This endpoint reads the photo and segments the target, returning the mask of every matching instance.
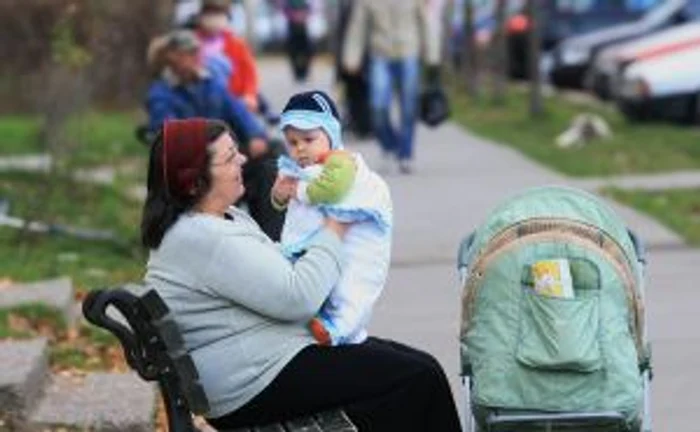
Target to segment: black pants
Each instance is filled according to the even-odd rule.
[[[313,48],[311,39],[308,34],[306,23],[289,22],[289,29],[287,47],[288,53],[294,76],[297,81],[302,81],[307,79],[309,69],[313,54]]]
[[[447,432],[461,431],[458,415],[447,379],[441,367],[435,359],[428,354],[394,342],[371,338],[363,344],[332,347],[310,346],[301,351],[282,371],[270,385],[246,405],[231,414],[208,421],[216,428],[233,428],[272,423],[330,409],[342,408],[360,431]]]
[[[353,130],[359,137],[367,137],[372,134],[371,111],[370,103],[369,84],[367,78],[363,73],[351,74],[342,73],[340,77],[341,81],[345,88],[345,101],[347,113],[349,114],[350,120],[349,128]]]
[[[264,233],[274,241],[279,241],[285,218],[285,212],[281,212],[272,207],[270,196],[272,187],[275,181],[277,174],[276,158],[273,154],[259,159],[249,159],[247,163],[243,166],[243,177],[246,190],[242,199],[248,206],[251,217],[257,222]]]

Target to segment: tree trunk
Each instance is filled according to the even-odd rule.
[[[541,32],[539,14],[537,7],[538,0],[528,0],[527,8],[530,25],[528,55],[528,63],[530,82],[530,90],[529,111],[531,117],[538,117],[542,115],[543,111],[542,78],[540,71],[541,43]]]
[[[454,0],[450,0],[443,5],[440,18],[441,32],[441,58],[448,64],[451,75],[456,75],[459,71],[453,55],[453,50],[457,48],[453,46],[453,38],[452,18],[454,15],[455,7]]]
[[[497,105],[503,105],[505,101],[505,97],[508,77],[507,74],[507,50],[505,30],[506,10],[506,0],[497,0],[495,7],[495,30],[492,49],[491,48],[492,66],[493,102]]]
[[[174,0],[159,0],[156,4],[156,13],[155,26],[159,33],[163,33],[167,31],[172,27],[174,8]]]
[[[462,56],[463,61],[467,94],[471,97],[478,97],[478,58],[476,50],[474,23],[474,12],[472,0],[464,0],[464,41],[463,45],[464,51]]]

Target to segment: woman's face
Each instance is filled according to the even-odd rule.
[[[202,30],[211,35],[215,35],[227,29],[229,25],[229,20],[226,9],[213,9],[203,12],[199,19],[199,23]]]
[[[242,167],[247,160],[245,156],[238,151],[238,147],[231,137],[229,133],[224,133],[211,144],[212,153],[210,171],[211,169],[211,187],[208,196],[227,205],[233,204],[239,200],[245,191],[242,176]]]

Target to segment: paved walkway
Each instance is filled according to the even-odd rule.
[[[636,175],[616,176],[604,178],[595,178],[575,181],[580,187],[593,190],[609,186],[613,186],[625,189],[639,189],[653,191],[675,188],[689,189],[690,188],[696,189],[700,188],[700,171],[682,171],[678,172],[646,175]]]
[[[387,176],[393,195],[396,219],[394,253],[388,286],[375,311],[371,329],[374,334],[394,338],[427,350],[439,359],[450,377],[459,403],[458,357],[459,289],[454,264],[455,255],[460,239],[475,228],[495,205],[526,187],[550,184],[564,184],[592,189],[600,185],[595,181],[571,180],[526,159],[514,150],[474,136],[455,125],[449,124],[436,130],[418,129],[417,172],[414,176]],[[653,412],[656,431],[690,431],[698,428],[697,414],[700,410],[700,369],[696,366],[700,353],[700,339],[696,329],[700,327],[700,315],[696,311],[700,296],[696,281],[700,279],[700,251],[686,248],[679,237],[654,221],[628,208],[612,203],[623,217],[650,245],[649,287],[647,293],[648,318],[654,351],[656,372],[653,388]],[[310,87],[291,84],[287,65],[279,60],[265,61],[262,71],[267,94],[279,110],[291,92]],[[332,73],[328,67],[315,64],[312,85],[327,90],[331,89]],[[352,149],[361,152],[371,164],[376,164],[379,154],[376,145],[370,142],[352,143]],[[686,184],[684,179],[698,176],[674,175],[671,186]],[[652,181],[642,180],[638,183],[654,187],[665,184],[668,178]],[[634,185],[634,180],[624,179],[619,184]]]

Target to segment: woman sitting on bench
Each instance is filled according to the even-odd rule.
[[[182,332],[186,346],[197,367],[211,410],[206,417],[215,428],[226,429],[271,423],[341,407],[360,431],[460,431],[458,416],[445,374],[435,359],[428,354],[394,342],[372,338],[362,344],[331,347],[317,345],[305,324],[315,315],[339,278],[342,262],[341,240],[349,226],[327,218],[324,229],[312,240],[305,254],[292,265],[249,216],[231,206],[244,194],[240,168],[246,161],[228,129],[222,122],[200,119],[166,121],[152,146],[148,172],[148,193],[142,220],[142,243],[151,250],[144,282],[156,290],[166,302]]]

